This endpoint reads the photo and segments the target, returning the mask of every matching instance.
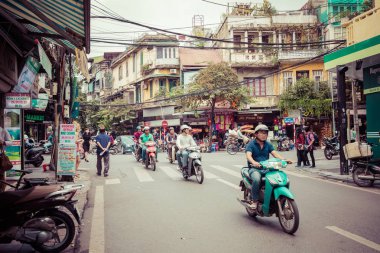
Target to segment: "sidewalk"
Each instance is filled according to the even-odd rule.
[[[74,198],[78,200],[76,207],[82,219],[84,211],[87,203],[87,195],[91,185],[90,177],[89,173],[89,169],[80,167],[77,172],[77,176],[75,177],[74,182],[55,182],[55,172],[49,170],[44,173],[42,167],[36,168],[32,166],[26,166],[25,170],[26,169],[31,170],[34,172],[24,177],[29,178],[49,178],[49,182],[52,184],[58,183],[63,185],[70,184],[83,184],[84,186],[82,189],[78,190]],[[36,252],[28,245],[14,241],[10,244],[0,244],[0,253],[27,253]],[[75,251],[78,235],[81,231],[81,227],[80,227],[75,220],[76,228],[76,235],[72,243],[63,253],[74,253]],[[45,157],[45,160],[49,160],[47,157]]]

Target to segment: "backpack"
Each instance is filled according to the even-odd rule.
[[[312,134],[313,134],[314,139],[313,146],[315,147],[319,147],[319,139],[317,134],[313,132]]]

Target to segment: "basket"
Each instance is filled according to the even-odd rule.
[[[348,159],[353,159],[372,156],[372,150],[371,146],[365,143],[359,144],[358,142],[355,142],[347,144],[343,147],[345,158]]]

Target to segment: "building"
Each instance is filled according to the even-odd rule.
[[[348,84],[353,82],[358,84],[357,90],[354,94],[353,98],[357,98],[359,94],[364,97],[366,107],[363,112],[366,116],[366,122],[355,122],[364,127],[368,143],[374,143],[378,144],[380,139],[380,125],[378,107],[380,96],[380,27],[373,24],[379,24],[380,18],[380,1],[376,0],[374,8],[359,15],[341,25],[346,28],[347,34],[347,47],[325,56],[324,58],[325,68],[331,72],[336,74],[338,66],[347,67],[345,85],[345,90],[349,89]],[[380,147],[375,145],[373,148],[375,158],[380,158]],[[347,101],[346,107],[350,110],[350,101]],[[350,130],[353,126],[347,126]],[[348,114],[345,110],[343,115]]]
[[[161,126],[162,120],[171,118],[174,111],[174,105],[160,107],[160,111],[157,112],[158,104],[154,103],[161,91],[165,90],[167,91],[179,85],[180,78],[178,42],[175,36],[161,35],[145,35],[136,41],[136,45],[129,48],[115,59],[113,61],[111,65],[113,82],[111,95],[105,98],[107,102],[116,98],[122,99],[127,103],[132,104],[141,105],[141,109],[137,110],[137,116],[138,121],[133,124],[143,124],[157,127]],[[180,125],[179,118],[175,117],[168,125]]]
[[[215,43],[215,47],[222,47],[223,60],[229,63],[236,72],[240,81],[249,87],[250,93],[255,99],[255,103],[248,106],[245,110],[239,111],[236,119],[239,124],[257,124],[261,122],[273,126],[280,115],[280,111],[277,107],[279,100],[279,96],[286,86],[296,81],[298,75],[311,77],[315,75],[317,79],[323,78],[323,62],[313,62],[298,68],[286,69],[289,67],[319,55],[321,51],[321,47],[319,43],[321,38],[316,15],[306,13],[301,11],[278,13],[269,15],[263,6],[259,4],[246,6],[245,4],[233,7],[231,12],[225,17],[215,35],[214,39],[225,40]],[[228,40],[233,41],[233,43],[226,42]],[[304,45],[309,42],[314,44]]]

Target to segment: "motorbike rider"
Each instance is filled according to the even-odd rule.
[[[141,152],[141,149],[138,145],[138,144],[140,140],[140,138],[143,133],[140,126],[137,126],[136,128],[136,132],[134,133],[135,149],[136,152]]]
[[[144,130],[143,128],[144,132],[140,137],[140,142],[142,145],[142,162],[145,163],[146,155],[146,151],[147,147],[144,144],[149,141],[154,141],[153,135],[150,132],[150,127],[146,126],[145,125]]]
[[[257,203],[259,199],[259,193],[261,184],[261,180],[262,176],[265,176],[266,172],[260,169],[260,162],[264,161],[269,159],[269,154],[272,154],[273,157],[283,160],[285,160],[282,156],[275,151],[273,145],[267,141],[269,129],[266,125],[260,124],[255,128],[255,136],[256,138],[249,143],[246,149],[246,157],[248,161],[249,171],[250,177],[253,181],[252,185],[251,198],[252,200],[249,204],[250,208],[255,209],[257,208]],[[289,163],[293,163],[289,160],[286,160]]]
[[[169,157],[170,155],[170,151],[172,150],[169,150],[169,146],[171,145],[168,145],[172,142],[176,142],[177,138],[177,134],[175,132],[174,127],[170,127],[169,129],[169,133],[167,134],[165,138],[165,142],[167,143],[168,147],[167,151],[168,155]]]
[[[177,159],[179,168],[183,170],[187,167],[187,163],[189,154],[186,150],[186,148],[193,146],[197,146],[193,138],[190,134],[190,127],[187,125],[182,125],[180,128],[181,133],[178,137],[176,143],[177,146],[179,150],[177,153]],[[191,175],[191,168],[188,168],[188,175]]]

